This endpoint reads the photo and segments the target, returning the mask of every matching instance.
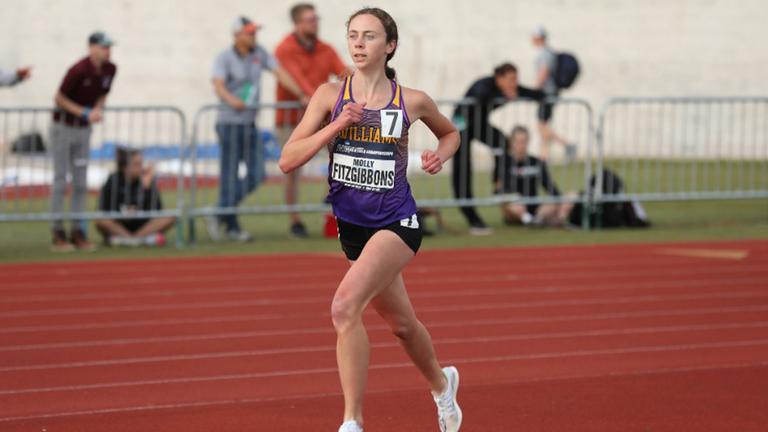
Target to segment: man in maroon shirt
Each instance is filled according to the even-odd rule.
[[[89,54],[75,64],[68,70],[54,99],[56,107],[50,133],[51,149],[53,156],[54,176],[51,203],[51,211],[55,214],[64,213],[64,197],[67,184],[67,173],[71,173],[72,187],[70,213],[79,213],[85,210],[87,187],[86,183],[91,125],[101,121],[106,98],[116,73],[116,66],[110,62],[110,51],[114,41],[103,32],[95,32],[88,37]],[[93,250],[94,246],[88,241],[83,231],[81,221],[76,219],[71,220],[71,232],[69,238],[65,235],[63,218],[59,218],[53,221],[52,250],[60,252],[76,249]]]

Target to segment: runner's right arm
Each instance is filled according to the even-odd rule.
[[[329,142],[342,130],[352,124],[359,122],[362,117],[363,104],[347,103],[342,112],[334,121],[321,128],[321,126],[333,109],[339,90],[339,84],[327,83],[318,88],[312,97],[304,115],[284,147],[278,164],[283,173],[289,173],[307,162],[324,146]]]

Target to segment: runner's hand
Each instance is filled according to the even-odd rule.
[[[432,175],[436,174],[441,171],[443,164],[441,159],[435,152],[430,150],[427,150],[422,153],[421,157],[422,163],[422,169],[427,173]]]
[[[361,104],[349,102],[344,106],[340,115],[336,120],[340,124],[343,129],[357,123],[359,123],[362,119],[365,103]]]

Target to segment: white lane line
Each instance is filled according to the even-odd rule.
[[[292,401],[342,396],[342,392],[329,392],[325,393],[303,394],[272,397],[235,399],[231,400],[207,401],[120,407],[89,410],[69,411],[54,413],[44,413],[22,416],[16,416],[0,418],[0,422],[28,421],[81,416],[87,416],[152,411],[171,410],[191,408],[208,408],[220,406],[252,404],[285,401]],[[469,388],[487,388],[502,385],[565,381],[599,378],[634,376],[645,376],[692,372],[743,369],[768,366],[768,362],[756,362],[752,363],[730,363],[711,365],[647,369],[643,369],[624,372],[614,372],[591,374],[572,374],[547,377],[520,378],[506,379],[492,385],[485,384],[473,386]],[[395,394],[414,391],[423,391],[422,387],[391,390],[368,390],[367,394],[376,395]]]
[[[590,330],[567,332],[552,332],[494,336],[451,338],[434,339],[433,344],[438,345],[473,343],[490,343],[508,341],[557,339],[562,338],[581,338],[605,336],[635,335],[658,333],[703,332],[716,330],[751,329],[768,328],[768,321],[752,321],[714,325],[687,325],[642,327],[608,330]],[[108,366],[198,360],[245,357],[335,351],[335,345],[323,346],[298,346],[290,348],[253,350],[177,355],[141,357],[109,360],[100,360],[65,363],[38,364],[13,367],[0,367],[0,373],[24,371]],[[370,345],[376,348],[396,348],[400,346],[398,342],[383,342]],[[469,323],[463,323],[462,327],[469,327]],[[325,334],[328,329],[322,329]]]
[[[284,298],[272,298],[234,301],[170,303],[151,305],[140,304],[136,305],[93,307],[81,307],[34,310],[19,310],[0,313],[0,318],[12,318],[46,316],[82,315],[89,314],[97,314],[121,312],[131,312],[154,311],[189,309],[206,309],[233,308],[249,306],[265,306],[311,304],[324,304],[330,302],[330,294],[316,297]],[[441,293],[419,294],[430,298],[447,296]],[[761,295],[768,295],[768,290],[753,293]],[[418,298],[418,294],[413,297]]]
[[[685,351],[722,348],[750,347],[768,345],[768,339],[758,339],[729,342],[719,342],[695,344],[660,345],[625,348],[583,350],[559,352],[466,358],[448,360],[447,363],[462,364],[493,363],[540,359],[552,359],[640,353],[651,353]],[[215,376],[197,376],[181,378],[114,382],[91,384],[7,390],[0,391],[0,395],[37,394],[42,393],[76,391],[162,385],[241,380],[291,376],[324,374],[337,372],[337,368],[325,368],[303,369],[253,373],[219,375]],[[398,368],[413,367],[411,362],[402,362],[398,363],[387,363],[370,365],[369,370],[393,369]]]
[[[422,312],[437,312],[502,309],[556,306],[601,305],[635,303],[648,303],[693,300],[722,299],[759,298],[768,297],[768,291],[748,291],[746,292],[738,292],[714,293],[683,295],[674,295],[664,296],[660,295],[636,296],[616,298],[582,299],[552,301],[514,302],[502,302],[483,304],[451,305],[446,307],[440,306],[422,306],[418,310]]]
[[[454,305],[434,307],[421,307],[418,312],[437,312],[479,310],[512,309],[574,305],[651,303],[671,301],[711,299],[731,299],[768,297],[768,293],[755,293],[751,292],[743,293],[733,293],[729,292],[679,296],[651,296],[577,300],[563,300],[509,303],[496,303],[477,305]],[[12,345],[0,347],[0,352],[49,349],[56,348],[68,348],[113,345],[122,345],[135,343],[162,342],[194,340],[205,340],[241,337],[245,334],[263,335],[262,332],[231,332],[214,334],[166,337],[160,338],[123,338],[111,340],[95,340],[72,342]]]
[[[160,288],[156,290],[139,292],[85,293],[66,295],[35,295],[3,298],[3,303],[24,303],[62,301],[100,300],[119,299],[187,297],[198,295],[207,295],[265,293],[306,292],[316,293],[324,288],[328,294],[332,293],[339,281],[335,279],[327,283],[303,283],[279,286],[274,285],[266,287],[242,286],[225,288],[177,289]],[[502,273],[492,276],[470,277],[431,278],[413,282],[408,285],[439,284],[458,285],[467,283],[500,282],[514,281],[519,279],[517,275],[506,273]]]
[[[242,274],[225,273],[212,275],[208,272],[174,272],[174,276],[164,275],[155,275],[147,276],[146,272],[130,278],[130,286],[146,285],[189,284],[233,282],[246,282],[257,283],[265,281],[271,284],[280,285],[295,279],[306,279],[306,273],[297,271],[264,274],[264,272],[255,271]],[[594,265],[594,260],[587,260],[582,263],[554,264],[541,263],[540,265],[519,267],[514,270],[524,278],[533,280],[546,279],[557,279],[594,278],[625,276],[648,276],[647,270],[636,270],[644,268],[643,262],[626,262],[617,261],[616,268],[630,267],[632,270],[610,270],[611,266],[584,270],[584,266]],[[743,273],[753,271],[765,273],[765,264],[741,264],[727,263],[717,266],[712,265],[705,267],[682,266],[678,263],[659,263],[659,260],[647,260],[648,264],[653,266],[655,274],[667,276],[695,274]],[[81,288],[87,286],[99,287],[115,284],[115,275],[105,274],[103,278],[90,277],[86,279],[31,282],[7,284],[0,288],[0,292],[7,291],[74,287]],[[486,263],[469,266],[423,265],[408,269],[406,273],[408,279],[411,275],[434,273],[455,273],[456,278],[466,274],[487,274],[498,270],[498,263]],[[335,284],[343,275],[345,269],[312,271],[313,279],[325,278]],[[570,268],[582,271],[563,271]],[[557,271],[543,271],[548,269]]]
[[[79,286],[70,279],[74,278],[90,280],[97,280],[101,282],[112,281],[121,277],[130,277],[131,280],[146,277],[148,273],[159,273],[160,278],[166,277],[169,282],[173,280],[164,273],[170,269],[176,274],[184,274],[196,272],[224,274],[243,270],[235,264],[211,265],[207,263],[186,266],[172,265],[151,265],[157,262],[152,260],[149,265],[113,267],[71,270],[67,267],[61,267],[44,270],[38,269],[27,272],[5,270],[7,275],[14,279],[31,276],[38,277],[42,274],[50,275],[59,279],[54,281],[37,281],[46,283],[61,284],[56,286]],[[453,268],[464,266],[473,268],[484,267],[498,267],[493,263],[489,263],[487,256],[479,257],[468,255],[464,257],[452,259],[448,257],[438,263],[423,263],[416,259],[408,269],[409,273],[430,272],[436,269]],[[568,260],[559,262],[557,265],[549,263],[559,255],[548,255],[545,261],[533,264],[533,257],[525,256],[526,262],[521,262],[523,268],[533,267],[540,268],[578,268],[595,263],[593,259],[583,259],[579,256],[568,256]],[[647,254],[643,256],[623,257],[610,256],[601,261],[601,266],[641,265],[647,263],[667,264],[656,256]],[[300,261],[290,266],[291,271],[312,270],[318,269],[318,263]],[[249,268],[255,273],[275,270],[274,265],[259,266],[259,260],[255,259],[249,262]],[[339,270],[343,272],[347,268],[342,254],[333,264],[339,264]],[[8,289],[18,288],[30,282],[25,281],[4,287]],[[504,256],[500,255],[493,260],[504,260]]]
[[[9,333],[60,332],[76,330],[94,330],[188,325],[232,323],[253,323],[271,320],[292,320],[309,318],[311,314],[301,313],[288,314],[240,315],[204,317],[183,319],[166,319],[121,321],[73,324],[26,326],[0,328],[0,333]],[[719,314],[768,311],[768,305],[748,306],[659,310],[635,312],[548,316],[542,318],[536,317],[513,318],[501,320],[490,320],[494,323],[533,322],[557,320],[619,319],[632,317]],[[430,327],[435,326],[448,325],[457,321],[451,320],[446,323],[434,320],[428,321]],[[284,334],[282,330],[275,330],[276,333],[270,334],[267,330],[266,335]],[[368,326],[370,330],[376,326]],[[312,318],[321,318],[320,315]]]
[[[171,410],[190,408],[208,408],[231,405],[241,405],[271,402],[319,399],[342,396],[342,392],[319,393],[253,398],[178,403],[121,407],[51,413],[42,413],[23,416],[7,417],[0,418],[0,422],[5,423],[17,421],[43,420],[54,418],[126,413],[135,412]],[[570,381],[595,378],[662,375],[666,374],[737,369],[745,369],[768,366],[768,362],[757,362],[753,363],[728,363],[711,365],[645,369],[641,369],[623,372],[615,372],[584,374],[573,374],[545,377],[505,379],[493,385],[525,384],[543,382]],[[420,386],[406,389],[384,390],[368,390],[367,393],[374,395],[394,394],[412,391],[422,391]],[[488,388],[492,385],[482,384],[471,388]]]
[[[199,295],[211,295],[265,293],[306,292],[315,293],[321,290],[325,290],[330,293],[335,288],[337,280],[324,283],[302,283],[278,286],[242,286],[214,288],[179,289],[159,288],[149,291],[139,291],[97,292],[72,294],[4,296],[3,303],[25,303],[61,301],[104,300],[187,297]],[[421,287],[436,285],[458,285],[518,281],[524,278],[515,273],[497,273],[490,276],[486,275],[474,277],[446,277],[408,278],[407,285],[412,288],[411,296],[435,294],[451,294],[461,291],[457,290],[430,292],[420,291]],[[589,291],[601,287],[605,289],[627,289],[624,284],[619,288],[615,282],[600,282],[586,286],[551,287],[511,288],[516,292],[548,292]],[[681,281],[664,281],[663,286],[678,286],[681,282],[685,286],[700,284],[714,283],[713,278],[688,279]],[[732,284],[736,281],[761,283],[765,281],[765,277],[745,277],[729,278],[722,283]],[[640,282],[635,285],[659,287],[658,281]],[[509,292],[509,286],[504,292]],[[528,286],[529,282],[522,282]]]

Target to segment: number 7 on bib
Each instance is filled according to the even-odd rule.
[[[403,114],[402,110],[380,110],[381,120],[381,133],[383,137],[400,138],[402,133],[403,118]]]

